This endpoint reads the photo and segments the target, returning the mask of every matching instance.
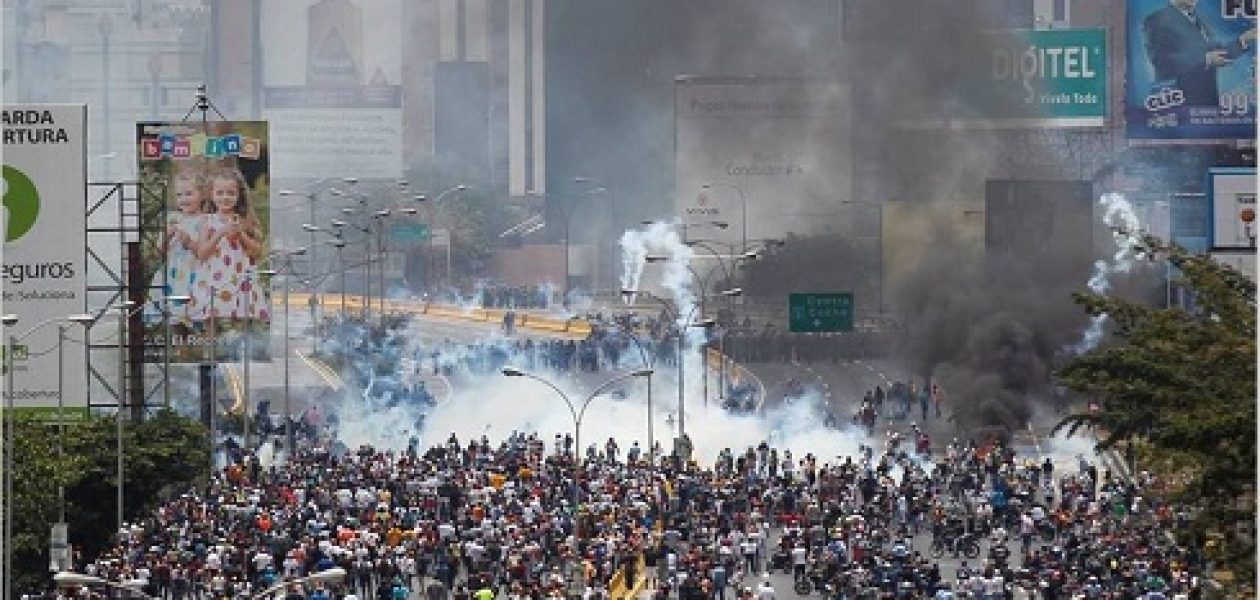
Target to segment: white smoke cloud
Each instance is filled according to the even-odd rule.
[[[1103,221],[1111,230],[1112,238],[1116,245],[1116,249],[1110,260],[1097,260],[1094,265],[1094,270],[1086,286],[1095,294],[1105,294],[1111,287],[1110,279],[1112,275],[1130,272],[1133,267],[1139,241],[1140,222],[1133,207],[1124,195],[1119,193],[1107,193],[1100,197],[1099,203],[1104,209]],[[1092,317],[1081,339],[1072,349],[1073,354],[1084,354],[1096,348],[1100,342],[1108,316],[1104,313]]]
[[[828,429],[823,424],[821,396],[811,395],[767,411],[764,415],[732,414],[711,401],[707,406],[688,394],[686,432],[693,442],[693,457],[703,464],[711,464],[723,447],[738,452],[766,441],[777,447],[791,449],[796,458],[812,452],[822,460],[831,460],[838,456],[857,456],[859,445],[869,442],[861,431]],[[454,433],[463,441],[484,435],[494,443],[516,432],[536,433],[550,445],[556,435],[573,435],[574,421],[567,405],[556,392],[541,383],[527,379],[500,377],[484,379],[474,388],[457,393],[451,401],[437,404],[427,417],[421,438],[425,445],[438,444]],[[581,445],[602,447],[609,438],[616,439],[623,452],[637,441],[645,453],[647,449],[648,410],[646,382],[632,377],[617,386],[622,394],[604,394],[591,400],[581,425]],[[669,376],[654,375],[651,418],[654,439],[667,454],[676,431],[677,395]],[[569,397],[579,412],[588,397],[571,378],[558,377],[550,380]]]

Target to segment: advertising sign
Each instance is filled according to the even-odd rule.
[[[801,235],[831,233],[837,223],[847,223],[841,212],[853,209],[839,200],[852,197],[852,163],[848,149],[850,124],[849,91],[845,85],[810,80],[745,77],[685,77],[675,80],[675,145],[676,211],[687,228],[686,237],[735,244],[794,233]]]
[[[338,177],[398,179],[402,170],[402,93],[401,88],[402,0],[271,0],[261,4],[264,46],[264,112],[272,127],[275,160],[272,166],[275,179]]]
[[[1209,170],[1207,188],[1210,201],[1210,238],[1212,251],[1223,250],[1255,249],[1257,232],[1256,213],[1256,201],[1257,185],[1255,168],[1214,168]]]
[[[17,323],[4,329],[4,337],[19,337],[13,348],[13,405],[19,409],[45,409],[63,404],[78,414],[86,414],[86,371],[83,324],[66,324],[63,352],[58,352],[58,321],[86,312],[86,105],[13,105],[3,107],[3,180],[4,184],[3,313],[17,315]],[[59,385],[59,365],[64,374]]]
[[[1256,4],[1255,0],[1200,0],[1187,12],[1167,0],[1129,0],[1127,4],[1127,78],[1125,108],[1128,137],[1139,139],[1253,139],[1256,135],[1256,52],[1255,48]]]
[[[1061,30],[1021,30],[990,32],[985,47],[990,54],[985,78],[976,78],[965,88],[963,105],[973,114],[961,115],[964,125],[971,120],[975,125],[1029,127],[1100,127],[1106,125],[1108,66],[1107,38],[1105,29],[1065,29]]]
[[[247,350],[254,360],[267,359],[271,310],[268,285],[257,272],[263,268],[271,247],[267,122],[256,121],[219,121],[206,124],[196,123],[137,123],[140,181],[145,193],[141,195],[143,272],[150,294],[143,308],[146,348],[165,348],[169,331],[172,362],[210,362],[241,359]],[[189,297],[185,302],[165,302],[171,297]],[[163,318],[169,306],[170,327]]]

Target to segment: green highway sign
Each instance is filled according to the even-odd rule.
[[[428,241],[430,237],[430,230],[427,224],[420,223],[396,222],[392,224],[390,232],[391,241],[402,243],[423,243]]]
[[[789,331],[795,333],[845,332],[853,330],[853,293],[791,293],[789,297]]]

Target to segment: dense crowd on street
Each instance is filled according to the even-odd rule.
[[[645,586],[645,594],[660,600],[773,599],[789,590],[774,590],[768,571],[793,572],[800,591],[836,598],[1187,598],[1198,593],[1204,558],[1174,542],[1170,533],[1190,515],[1148,498],[1149,475],[1127,483],[1083,460],[1071,465],[1023,460],[1002,446],[953,441],[929,461],[895,435],[855,456],[831,459],[767,446],[725,450],[703,466],[659,454],[649,462],[646,449],[606,439],[579,450],[571,437],[517,434],[503,441],[449,439],[444,443],[397,453],[365,447],[343,454],[312,446],[281,466],[265,468],[248,456],[218,472],[206,489],[187,493],[122,531],[116,547],[78,568],[109,580],[138,580],[149,594],[177,600],[249,596],[277,583],[338,566],[349,574],[343,583],[321,582],[287,592],[290,599],[455,599],[607,597],[614,573]],[[941,567],[940,558],[957,554],[963,561],[951,573]],[[574,454],[585,457],[575,480]]]

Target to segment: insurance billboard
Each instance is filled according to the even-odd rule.
[[[824,81],[746,77],[682,77],[675,81],[675,198],[678,218],[687,226],[687,237],[730,243],[782,237],[790,232],[800,235],[828,233],[839,223],[849,222],[841,213],[854,207],[841,201],[852,197],[852,165],[849,149],[850,112],[849,87]]]
[[[137,142],[141,187],[143,279],[149,293],[143,308],[146,348],[171,348],[171,362],[210,362],[241,359],[247,350],[254,360],[267,359],[271,310],[267,279],[261,275],[271,247],[268,124],[264,121],[137,123]]]
[[[80,414],[86,414],[86,361],[84,325],[66,321],[67,317],[84,314],[86,307],[86,105],[38,105],[9,104],[3,107],[3,178],[4,184],[3,313],[17,316],[18,322],[4,330],[6,341],[10,335],[18,338],[11,349],[13,362],[13,405],[20,409],[41,409],[63,405]],[[58,323],[64,326],[65,336],[59,347]]]
[[[275,148],[273,170],[276,179],[343,177],[398,179],[402,171],[402,0],[270,0],[261,4],[264,52],[264,114],[272,125],[272,136]]]
[[[1127,79],[1125,105],[1127,133],[1131,139],[1252,139],[1256,137],[1256,52],[1255,48],[1256,4],[1253,0],[1200,0],[1187,11],[1167,0],[1127,0]]]

